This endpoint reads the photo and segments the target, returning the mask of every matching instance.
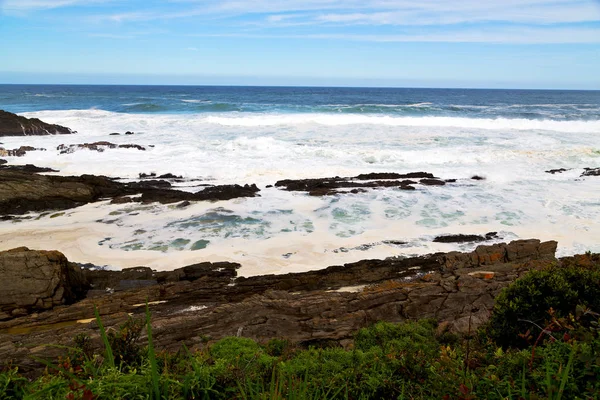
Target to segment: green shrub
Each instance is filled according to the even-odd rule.
[[[578,305],[583,304],[595,311],[600,310],[600,268],[597,264],[586,268],[578,266],[572,266],[566,267],[554,266],[544,270],[531,272],[516,281],[504,290],[497,298],[488,327],[488,335],[501,346],[512,346],[523,347],[528,344],[525,339],[519,336],[529,330],[536,338],[547,324],[550,317],[549,310],[554,309],[556,317],[563,317],[575,312]]]
[[[138,343],[139,338],[144,327],[145,327],[146,321],[142,319],[136,319],[130,318],[122,325],[121,325],[118,331],[109,331],[107,334],[107,338],[115,358],[116,363],[120,363],[127,366],[138,366],[142,357],[142,350]]]

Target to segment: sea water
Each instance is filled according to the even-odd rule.
[[[182,209],[172,205],[138,204],[109,205],[107,201],[87,205],[59,214],[34,214],[32,219],[20,222],[0,221],[0,250],[22,245],[63,251],[70,259],[118,268],[145,265],[160,269],[170,269],[200,261],[234,261],[242,264],[242,274],[278,273],[314,269],[361,259],[422,254],[438,251],[472,250],[477,244],[437,244],[431,240],[441,234],[499,232],[499,242],[522,238],[556,239],[559,243],[559,256],[600,249],[600,177],[581,177],[584,168],[600,167],[600,91],[585,91],[253,87],[0,85],[0,109],[70,127],[79,133],[72,135],[1,138],[5,149],[28,145],[46,149],[8,160],[12,165],[29,163],[55,168],[63,175],[100,174],[132,181],[142,173],[174,173],[190,180],[176,185],[182,190],[199,191],[202,184],[258,184],[261,197],[197,203]],[[318,197],[271,187],[277,180],[339,176],[348,177],[371,172],[407,172],[428,171],[441,178],[458,180],[441,187],[416,186],[418,190],[376,189],[363,193]],[[101,141],[142,144],[148,150],[110,149],[103,152],[84,150],[59,155],[57,145]],[[566,172],[551,174],[544,171],[565,167]],[[474,174],[486,179],[472,181]]]

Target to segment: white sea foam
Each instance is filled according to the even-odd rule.
[[[3,138],[5,149],[27,144],[49,150],[28,152],[25,157],[9,159],[11,163],[29,163],[52,167],[70,175],[92,173],[133,179],[141,172],[169,173],[202,179],[207,183],[258,183],[262,197],[215,203],[198,203],[188,207],[92,204],[68,212],[62,216],[14,223],[0,222],[0,249],[25,245],[35,248],[58,248],[74,261],[89,262],[121,268],[140,264],[167,270],[202,260],[241,262],[243,274],[274,273],[305,270],[367,258],[379,258],[458,249],[455,245],[431,243],[432,236],[445,233],[481,233],[500,230],[506,240],[534,237],[559,240],[560,255],[589,250],[600,251],[600,188],[596,177],[579,178],[583,168],[600,166],[599,122],[425,117],[391,117],[364,115],[296,114],[234,114],[156,115],[114,113],[98,110],[32,112],[26,115],[77,129],[78,135]],[[417,191],[375,190],[363,194],[318,198],[267,187],[280,179],[354,175],[379,171],[427,171],[443,178],[458,178],[457,183],[441,187],[418,187]],[[146,151],[114,149],[100,153],[84,150],[62,155],[55,148],[60,144],[85,143],[99,140],[148,146]],[[341,248],[354,249],[366,243],[381,243],[364,250],[334,251]],[[566,173],[552,175],[543,171],[556,168],[570,168]],[[381,244],[386,240],[406,241],[406,247]],[[111,132],[135,131],[135,136],[107,136]],[[474,174],[487,177],[483,182],[469,179]],[[463,245],[460,250],[471,250],[475,245]]]

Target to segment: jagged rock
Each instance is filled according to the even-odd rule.
[[[580,175],[583,177],[584,176],[600,176],[600,168],[584,168],[584,172]]]
[[[378,173],[362,174],[355,177],[338,177],[292,180],[281,180],[275,183],[275,186],[289,191],[304,191],[313,196],[320,196],[350,193],[357,193],[367,188],[387,188],[394,187],[404,190],[415,190],[413,185],[418,183],[425,185],[445,185],[446,181],[439,180],[429,173],[423,172],[414,172],[405,174],[391,173]],[[353,188],[351,191],[341,191],[338,189]],[[417,182],[409,179],[421,179]]]
[[[485,236],[479,235],[468,235],[462,234],[448,235],[444,235],[438,236],[433,239],[433,242],[442,243],[457,243],[474,242],[478,242],[490,240],[497,238],[497,232],[488,232]]]
[[[0,148],[0,156],[7,156],[20,157],[24,156],[27,152],[32,151],[44,151],[47,149],[41,148],[37,148],[30,146],[22,146],[16,149],[8,149]]]
[[[106,149],[125,148],[133,148],[138,150],[145,151],[146,149],[145,147],[135,144],[123,144],[119,145],[106,141],[97,141],[99,142],[66,145],[64,144],[57,146],[57,150],[62,154],[69,154],[74,152],[80,149],[86,149],[100,152],[104,152]]]
[[[23,165],[0,166],[4,171],[16,171],[31,174],[35,173],[54,172],[59,172],[51,168],[45,167],[38,167],[32,164],[26,164]]]
[[[86,175],[78,176],[56,176],[38,175],[31,172],[44,172],[48,170],[39,170],[34,166],[29,165],[21,168],[17,167],[0,167],[0,215],[13,214],[23,214],[30,211],[57,210],[68,209],[107,198],[120,198],[131,195],[141,194],[141,196],[132,200],[146,203],[157,202],[164,204],[185,201],[206,201],[227,200],[240,197],[255,197],[260,190],[254,185],[230,185],[210,186],[199,192],[193,193],[169,189],[170,183],[166,181],[158,180],[128,183],[119,183],[112,179],[102,176]]]
[[[0,136],[18,136],[41,135],[68,134],[77,133],[70,129],[59,125],[49,124],[42,121],[36,118],[29,119],[6,111],[0,110]]]
[[[4,320],[35,311],[47,310],[59,305],[72,303],[82,298],[87,289],[87,285],[83,275],[79,269],[69,264],[66,258],[61,253],[54,251],[34,251],[23,247],[0,253],[0,275],[5,283],[0,286],[0,320]]]
[[[547,170],[544,172],[552,174],[561,173],[568,171],[570,169],[561,168],[559,169],[555,169]]]
[[[370,180],[393,179],[419,179],[424,178],[422,179],[428,178],[432,179],[435,178],[433,174],[424,172],[414,172],[405,174],[393,173],[377,173],[361,174],[353,178],[359,180]]]
[[[0,159],[0,165],[2,165],[7,164],[7,160],[3,159]]]

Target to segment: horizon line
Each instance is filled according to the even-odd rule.
[[[312,85],[279,85],[275,84],[267,85],[243,84],[187,84],[183,83],[177,84],[146,84],[124,83],[117,84],[115,83],[8,83],[0,82],[0,86],[121,86],[144,87],[212,87],[235,88],[245,87],[252,88],[319,88],[342,89],[413,89],[436,90],[502,90],[525,91],[578,91],[595,92],[600,91],[600,88],[596,89],[543,88],[529,88],[499,87],[494,88],[484,87],[455,87],[413,86],[370,86],[352,85],[344,86]]]

